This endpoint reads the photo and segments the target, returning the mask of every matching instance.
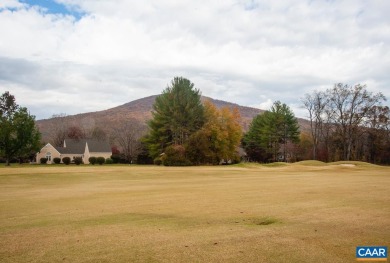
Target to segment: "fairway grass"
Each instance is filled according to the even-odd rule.
[[[390,168],[353,162],[328,164],[308,161],[292,164],[269,165],[243,164],[228,166],[182,167],[128,166],[62,166],[48,165],[0,167],[0,262],[355,262],[355,246],[390,246]]]

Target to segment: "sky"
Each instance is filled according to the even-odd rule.
[[[291,107],[297,117],[306,117],[307,113],[302,107],[301,99],[305,93],[332,88],[336,82],[350,85],[365,84],[368,90],[374,93],[381,92],[390,100],[390,0],[310,0],[272,0],[268,1],[246,0],[115,0],[0,0],[0,93],[8,91],[15,96],[18,104],[27,108],[38,119],[48,118],[55,114],[64,113],[68,115],[107,109],[141,98],[161,93],[176,75],[187,78],[206,96],[247,106],[268,109],[277,99]]]

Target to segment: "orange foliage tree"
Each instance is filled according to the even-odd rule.
[[[188,157],[193,164],[217,164],[222,161],[227,162],[234,162],[239,160],[238,151],[242,135],[242,130],[239,123],[240,115],[237,109],[232,110],[227,107],[218,110],[211,102],[207,101],[204,103],[205,123],[201,129],[192,135],[187,145],[187,153]]]

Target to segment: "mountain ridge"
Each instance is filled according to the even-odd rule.
[[[90,129],[94,127],[98,127],[109,133],[112,128],[119,127],[123,122],[136,120],[143,124],[152,118],[152,112],[154,101],[159,95],[150,96],[131,101],[115,107],[104,110],[77,114],[73,115],[69,115],[59,118],[63,118],[71,124],[69,125],[80,126],[85,129]],[[239,109],[241,117],[240,124],[245,132],[247,131],[252,120],[255,116],[266,111],[261,109],[239,105],[235,103],[225,101],[211,98],[203,95],[200,100],[204,101],[209,100],[218,108],[226,107]],[[55,122],[58,121],[58,117],[47,119],[37,120],[36,122],[42,134],[44,141],[48,141],[52,129]],[[308,121],[303,119],[298,119],[301,129],[306,130],[308,126]]]

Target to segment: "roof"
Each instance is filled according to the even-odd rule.
[[[85,139],[81,139],[77,140],[73,139],[65,139],[64,144],[67,147],[55,147],[57,151],[58,151],[62,154],[84,154],[86,145],[87,143],[88,145],[89,152],[111,152],[111,148],[108,142],[106,141],[93,140]]]
[[[110,152],[111,154],[112,150],[110,144],[109,145],[108,141],[94,140],[87,140],[89,151],[90,152]]]

